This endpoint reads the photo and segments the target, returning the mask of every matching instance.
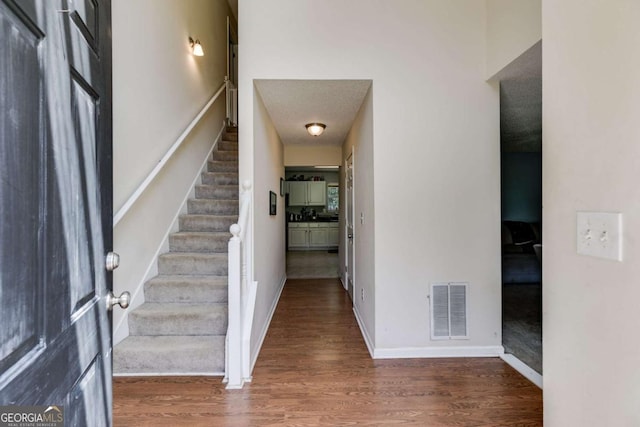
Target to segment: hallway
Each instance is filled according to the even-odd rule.
[[[286,270],[288,279],[302,279],[339,278],[339,257],[338,253],[334,253],[327,251],[287,251],[286,258]]]
[[[349,298],[338,280],[288,280],[283,292],[254,371],[254,380],[242,390],[225,390],[219,378],[181,377],[114,378],[114,426],[171,426],[194,425],[201,426],[364,425],[407,424],[437,426],[453,426],[542,425],[542,392],[498,358],[371,360],[354,317]]]

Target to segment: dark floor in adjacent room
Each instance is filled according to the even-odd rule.
[[[498,358],[413,359],[373,360],[369,355],[353,313],[351,301],[338,280],[287,280],[253,374],[253,381],[241,390],[225,390],[220,378],[188,377],[114,378],[114,426],[336,426],[355,425],[384,426],[397,424],[423,426],[542,426],[542,391]]]
[[[319,250],[317,251],[288,251],[286,255],[286,268],[287,278],[291,279],[314,278],[339,278],[339,256],[336,251]]]
[[[540,283],[516,283],[503,285],[503,344],[506,353],[512,354],[538,373],[542,375],[542,292]]]

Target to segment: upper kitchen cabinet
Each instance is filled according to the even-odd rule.
[[[326,205],[326,183],[323,181],[307,182],[308,186],[307,192],[308,200],[308,205],[318,206],[322,206]]]
[[[288,183],[289,185],[289,206],[303,206],[307,205],[307,182],[299,182],[293,181]]]
[[[292,181],[288,183],[289,185],[289,206],[326,206],[326,181]]]

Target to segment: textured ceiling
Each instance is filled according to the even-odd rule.
[[[502,150],[512,152],[539,152],[542,148],[542,80],[537,78],[500,81],[501,124],[500,129]]]
[[[255,80],[255,84],[283,144],[288,145],[326,145],[341,146],[346,138],[354,119],[362,104],[371,84],[371,80]],[[323,134],[318,137],[312,137],[306,132],[305,123],[320,122],[327,126]]]
[[[542,65],[541,61],[542,47],[542,42],[539,42],[497,74],[496,78],[500,79],[500,129],[502,150],[509,152],[539,152],[542,148]]]

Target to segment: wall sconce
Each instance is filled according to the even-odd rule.
[[[198,39],[197,38],[194,42],[193,38],[189,37],[189,43],[192,49],[192,52],[194,56],[204,56],[204,52],[202,47]]]
[[[326,127],[326,125],[322,123],[310,123],[305,125],[306,128],[309,134],[313,136],[317,136],[321,135],[324,131]]]

